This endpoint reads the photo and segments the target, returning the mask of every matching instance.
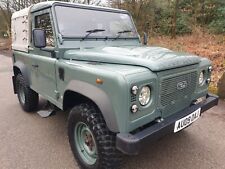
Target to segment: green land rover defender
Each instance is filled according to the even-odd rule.
[[[39,96],[48,101],[52,111],[56,110],[69,111],[68,120],[68,136],[72,151],[81,168],[90,169],[114,169],[119,168],[122,154],[134,155],[139,153],[144,145],[149,144],[166,134],[178,132],[187,127],[199,118],[203,112],[218,104],[218,97],[208,93],[208,89],[212,68],[211,63],[208,59],[189,54],[179,53],[160,47],[146,47],[147,37],[145,36],[143,45],[130,14],[124,10],[62,2],[50,1],[36,4],[17,12],[12,15],[12,38],[13,80],[14,90],[24,111],[31,112],[38,111]]]

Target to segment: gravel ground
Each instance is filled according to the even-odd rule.
[[[0,51],[0,110],[0,169],[78,169],[77,163],[74,159],[68,143],[67,132],[67,114],[59,111],[56,115],[44,119],[35,113],[31,114],[23,112],[19,105],[16,95],[13,94],[11,79],[12,73],[11,58],[3,56]],[[153,144],[149,145],[137,156],[125,156],[122,169],[210,169],[225,169],[225,102],[221,101],[219,105],[206,113],[195,123],[190,127],[183,131],[175,135],[166,136]]]

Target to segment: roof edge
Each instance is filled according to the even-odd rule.
[[[30,6],[28,7],[23,9],[19,11],[13,13],[11,18],[14,19],[19,17],[28,16],[29,13],[32,6]]]
[[[76,3],[67,2],[55,1],[47,1],[45,2],[41,2],[34,5],[33,6],[31,9],[31,12],[35,12],[46,8],[52,7],[54,5],[62,5],[69,6],[80,7],[87,8],[104,10],[119,12],[128,12],[128,11],[121,9],[112,8],[99,6],[92,5],[88,5]]]

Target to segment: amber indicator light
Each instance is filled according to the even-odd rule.
[[[97,84],[103,84],[103,80],[99,78],[97,78],[96,81]]]

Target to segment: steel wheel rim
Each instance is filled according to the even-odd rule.
[[[94,137],[91,131],[88,126],[84,123],[82,122],[78,122],[76,125],[74,130],[75,144],[79,154],[83,161],[89,165],[93,165],[96,163],[97,159],[97,151],[96,142]]]
[[[24,87],[20,82],[19,84],[19,88],[18,95],[19,93],[19,98],[22,104],[25,104],[25,94]]]

